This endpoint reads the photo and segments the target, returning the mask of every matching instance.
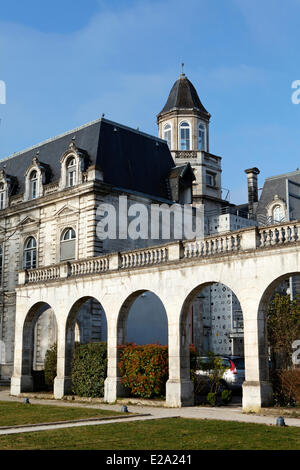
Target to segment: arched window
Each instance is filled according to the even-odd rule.
[[[75,229],[69,228],[62,233],[60,245],[60,259],[61,261],[65,261],[75,259],[76,241],[76,234],[74,230]]]
[[[206,150],[206,132],[205,125],[201,123],[200,123],[198,127],[198,149],[201,150]]]
[[[282,222],[284,217],[283,212],[283,210],[281,206],[279,205],[277,205],[273,207],[272,214],[273,222],[275,223],[279,222]]]
[[[32,171],[29,178],[30,188],[30,199],[36,199],[38,196],[38,175],[36,170]]]
[[[4,183],[0,183],[0,210],[3,210],[5,207],[6,200],[5,202],[6,196],[5,198],[6,194],[6,191],[4,185]]]
[[[189,123],[184,121],[180,125],[179,130],[180,150],[190,150],[191,140],[191,134],[190,127]]]
[[[37,252],[36,245],[36,241],[34,237],[29,237],[25,243],[24,248],[24,258],[23,265],[24,269],[35,269],[36,267]]]
[[[170,124],[166,124],[164,127],[163,134],[163,139],[167,141],[169,148],[171,151],[172,141],[172,129]]]
[[[76,171],[76,161],[74,157],[70,157],[67,161],[67,185],[68,187],[72,187],[76,185],[77,184]]]

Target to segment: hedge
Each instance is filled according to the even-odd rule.
[[[147,398],[160,397],[164,397],[166,382],[168,379],[168,346],[162,346],[157,344],[138,346],[134,344],[130,344],[119,347],[120,353],[120,359],[119,366],[122,379],[122,383],[129,391],[132,396]],[[76,343],[72,364],[72,392],[77,395],[83,397],[103,397],[104,393],[104,384],[107,374],[107,342],[101,343],[91,343],[83,345]],[[46,353],[45,366],[45,376],[47,386],[53,388],[54,378],[56,377],[57,357],[57,346],[56,344]],[[191,366],[192,370],[195,366],[196,350],[192,347],[190,348]]]
[[[83,345],[76,344],[72,365],[72,390],[74,394],[83,397],[90,397],[95,398],[104,396],[104,384],[107,374],[107,343],[103,342],[104,343],[91,343]]]
[[[47,351],[45,357],[45,367],[44,371],[45,383],[48,390],[53,390],[54,382],[54,380],[57,374],[57,345],[56,343],[48,350]]]
[[[168,346],[162,346],[158,344],[152,344],[139,346],[132,343],[124,346],[120,346],[120,360],[118,364],[122,378],[121,382],[130,392],[132,396],[146,398],[155,398],[164,397],[166,392],[166,383],[168,379]],[[191,347],[191,364],[195,364],[194,357],[197,355],[195,349]]]

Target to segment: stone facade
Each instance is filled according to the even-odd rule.
[[[14,362],[15,334],[15,317],[16,313],[15,292],[19,271],[25,268],[29,271],[36,268],[41,269],[46,266],[53,266],[50,272],[55,272],[57,264],[62,261],[88,259],[111,252],[136,249],[153,245],[161,242],[160,236],[156,239],[133,239],[119,237],[115,240],[101,240],[97,235],[97,227],[104,214],[98,209],[101,204],[109,204],[118,209],[119,198],[126,196],[129,209],[134,204],[143,204],[147,209],[152,204],[166,203],[167,207],[180,200],[167,199],[168,191],[168,177],[175,165],[166,145],[162,141],[107,121],[100,121],[77,129],[1,161],[0,182],[4,194],[0,217],[1,279],[0,315],[1,353],[1,378],[6,379],[11,376]],[[93,163],[101,157],[101,164],[105,169],[110,163],[110,155],[106,153],[107,162],[101,154],[101,146],[95,146],[94,140],[99,137],[97,132],[103,133],[102,144],[105,150],[105,141],[116,137],[122,132],[123,146],[118,150],[122,153],[127,144],[134,145],[136,155],[132,153],[127,157],[139,159],[143,152],[148,155],[149,164],[151,168],[151,159],[162,153],[158,159],[163,160],[156,173],[153,171],[153,194],[144,194],[139,191],[142,177],[149,185],[149,174],[147,168],[141,168],[130,190],[123,189],[113,184],[115,178],[116,184],[120,175],[110,166],[104,171]],[[84,343],[106,339],[107,333],[106,319],[100,304],[91,299],[82,304],[76,319],[76,338]],[[42,369],[46,351],[58,338],[57,322],[50,307],[43,305],[36,314],[37,320],[33,332],[35,346],[34,351],[33,369]],[[155,186],[161,178],[160,185],[155,193]],[[19,168],[23,165],[24,173]],[[44,164],[42,159],[50,162]],[[93,128],[94,135],[90,136]],[[78,146],[74,142],[77,138]]]

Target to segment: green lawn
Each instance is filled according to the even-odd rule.
[[[12,402],[0,402],[0,426],[9,426],[29,424],[44,423],[80,419],[96,417],[103,417],[116,415],[122,413],[118,413],[107,410],[93,409],[85,407],[63,407],[48,405],[25,405],[24,403]]]
[[[271,426],[243,423],[178,418],[176,419],[167,419],[110,424],[99,426],[86,426],[78,428],[71,428],[55,431],[47,431],[27,434],[7,436],[0,436],[0,450],[31,450],[35,449],[48,450],[190,450],[198,449],[215,450],[300,450],[300,428],[293,427],[279,428]]]

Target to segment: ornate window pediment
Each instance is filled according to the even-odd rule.
[[[287,210],[286,203],[281,199],[280,199],[278,195],[275,195],[272,201],[268,204],[266,208],[267,212],[267,216],[270,223],[280,223],[286,221],[287,215]]]
[[[83,183],[83,174],[86,169],[87,163],[87,154],[83,151],[76,147],[75,143],[72,141],[69,146],[68,150],[64,154],[61,159],[61,170],[60,189],[69,188],[77,185]]]
[[[10,176],[6,174],[4,170],[0,170],[0,210],[6,209],[8,207],[9,203],[9,198],[13,193],[17,186],[17,182],[15,177]]]
[[[36,199],[42,196],[44,192],[43,188],[46,183],[47,175],[49,172],[49,166],[40,162],[37,156],[32,159],[32,164],[27,170],[25,174],[25,189],[24,200],[26,201]]]

